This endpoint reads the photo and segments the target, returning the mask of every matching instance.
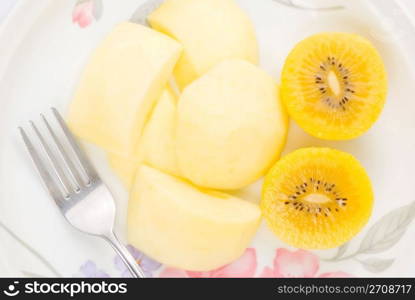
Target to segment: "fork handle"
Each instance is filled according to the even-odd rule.
[[[103,237],[111,244],[112,247],[122,260],[132,275],[136,278],[145,278],[145,274],[136,261],[125,246],[121,243],[113,231],[108,235]]]

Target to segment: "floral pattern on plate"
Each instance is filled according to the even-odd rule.
[[[317,276],[317,272],[319,268],[319,259],[316,255],[304,250],[290,251],[284,248],[277,248],[273,268],[265,267],[258,277],[278,278],[285,277],[285,278],[292,277],[352,277],[347,273],[338,271],[336,272],[324,273]],[[160,277],[169,277],[208,278],[233,278],[254,277],[257,270],[257,263],[256,250],[253,248],[248,248],[240,258],[232,263],[212,271],[206,272],[195,272],[187,271],[171,268],[166,268],[160,273]]]
[[[78,0],[75,5],[72,14],[72,23],[78,23],[79,27],[84,28],[90,25],[101,17],[103,5],[102,4],[102,0]]]
[[[130,247],[133,254],[149,276],[172,277],[250,277],[254,276],[265,277],[339,277],[350,276],[350,274],[338,270],[336,266],[338,262],[345,261],[361,266],[371,274],[379,273],[383,276],[388,276],[387,270],[397,261],[405,260],[405,257],[401,257],[396,253],[384,258],[378,256],[398,244],[415,217],[415,202],[395,209],[386,214],[366,230],[361,241],[353,240],[337,249],[337,254],[329,259],[324,259],[309,251],[301,250],[289,250],[279,246],[274,252],[274,257],[269,259],[266,267],[259,266],[258,258],[260,249],[249,248],[240,259],[228,265],[209,272],[189,272],[171,268],[164,268],[158,263],[145,257],[137,250]],[[101,18],[103,6],[101,0],[76,0],[72,13],[72,20],[74,25],[84,28],[92,25]],[[62,276],[49,261],[49,257],[44,256],[25,241],[25,237],[15,233],[15,227],[11,228],[0,220],[0,230],[11,237],[15,244],[25,249],[33,255],[33,260],[39,261],[56,277]],[[112,272],[103,269],[94,262],[90,256],[83,264],[75,267],[82,276],[91,277],[128,276],[125,267],[121,265],[118,259],[114,258],[114,267],[118,272]],[[298,8],[299,4],[306,1],[272,0],[277,4],[288,5],[294,8]],[[28,265],[28,270],[21,270],[23,274],[34,276],[44,276],[48,274],[34,274]],[[323,265],[334,272],[320,272]],[[140,18],[139,13],[136,18]]]
[[[258,270],[257,253],[256,248],[248,248],[239,259],[227,265],[208,272],[195,272],[166,267],[159,271],[162,265],[140,252],[132,246],[128,245],[129,250],[142,268],[148,277],[185,277],[189,278],[202,277],[206,278],[229,277],[349,277],[353,275],[337,270],[331,272],[319,273],[320,264],[323,259],[309,251],[299,249],[294,251],[283,248],[276,249],[272,265],[264,267],[261,271]],[[358,258],[363,254],[375,254],[383,252],[391,248],[398,243],[415,217],[415,201],[409,204],[393,210],[381,218],[371,226],[362,239],[356,251],[348,255],[349,246],[354,240],[337,248],[337,254],[329,259],[324,259],[325,263],[334,263],[346,260],[352,260],[361,264],[364,269],[371,273],[381,273],[388,269],[396,259],[386,259],[371,257],[364,259]],[[4,224],[0,222],[0,227],[8,233],[14,240],[31,253],[57,276],[60,276],[53,266],[42,256],[21,239]],[[110,277],[109,273],[100,269],[92,260],[88,260],[79,267],[79,273],[74,276],[93,277]],[[114,265],[118,272],[118,277],[130,277],[129,272],[118,257],[114,257]]]

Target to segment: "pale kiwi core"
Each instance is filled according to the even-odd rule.
[[[310,203],[317,204],[322,204],[327,203],[331,201],[331,199],[325,195],[320,193],[313,193],[309,194],[303,198],[306,201]]]
[[[336,74],[332,69],[328,74],[327,79],[330,90],[331,90],[335,96],[339,96],[341,92],[341,88],[339,80]]]

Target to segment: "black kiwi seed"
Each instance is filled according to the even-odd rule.
[[[333,210],[337,212],[340,210],[338,208],[322,207],[302,201],[302,197],[306,195],[308,191],[318,190],[322,190],[327,193],[330,193],[330,195],[334,195],[334,199],[337,203],[338,206],[345,206],[346,204],[347,198],[341,197],[339,193],[336,189],[336,184],[317,179],[310,177],[307,182],[301,182],[301,184],[295,185],[293,187],[293,193],[287,197],[292,201],[285,201],[284,203],[285,205],[292,204],[294,209],[298,211],[303,211],[309,213],[315,213],[316,216],[321,215],[328,217]],[[309,183],[312,183],[311,186]]]
[[[321,94],[326,94],[330,91],[328,84],[326,80],[326,73],[330,71],[336,69],[340,80],[342,78],[342,85],[345,93],[354,93],[356,92],[352,89],[348,80],[349,78],[349,70],[343,66],[343,64],[337,60],[335,56],[328,56],[327,59],[322,61],[319,66],[320,69],[315,76],[315,83]],[[327,106],[335,110],[339,111],[344,111],[346,110],[344,106],[343,95],[336,95],[334,101],[335,102],[333,105],[332,101],[327,98],[320,99],[325,102]]]

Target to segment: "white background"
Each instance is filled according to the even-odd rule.
[[[2,22],[7,15],[8,13],[18,1],[23,1],[21,0],[0,0],[0,23]],[[412,14],[415,18],[415,1],[413,0],[401,0],[402,3],[406,3],[405,4],[408,8],[408,9],[412,11]],[[74,1],[75,3],[75,0],[67,0],[70,1]]]
[[[21,121],[29,118],[29,112],[39,111],[59,102],[66,103],[82,63],[104,32],[120,19],[124,20],[143,0],[116,1],[103,0],[109,14],[101,20],[101,26],[92,26],[83,31],[70,23],[70,15],[76,0],[56,1],[47,0],[52,4],[28,38],[17,40],[12,46],[8,39],[0,48],[0,73],[2,61],[9,56],[7,52],[14,53],[13,68],[8,68],[7,80],[1,80],[0,85],[15,87],[0,89],[1,100],[8,102],[7,126],[15,128]],[[402,27],[398,17],[393,14],[383,14],[380,23],[377,15],[366,14],[362,9],[362,17],[369,19],[366,24],[376,24],[381,26],[368,27],[366,34],[374,39],[385,54],[385,62],[391,72],[391,91],[396,104],[387,106],[381,120],[376,124],[377,128],[365,142],[345,143],[340,150],[354,152],[365,161],[381,193],[371,223],[375,222],[388,211],[413,198],[413,177],[409,170],[415,169],[415,159],[411,159],[415,150],[415,144],[408,138],[415,127],[413,116],[413,77],[405,70],[410,69],[409,64],[414,57],[404,61],[398,43],[388,35],[396,36],[394,29]],[[2,177],[2,183],[9,188],[0,189],[0,205],[1,219],[20,236],[45,257],[62,273],[69,276],[87,259],[93,259],[99,267],[107,271],[113,268],[111,249],[89,237],[80,234],[68,226],[46,197],[38,197],[41,205],[42,222],[37,222],[39,215],[31,215],[29,212],[39,208],[39,202],[27,201],[27,193],[17,186],[22,182],[27,182],[26,190],[44,192],[37,181],[29,182],[34,174],[23,168],[30,167],[17,150],[11,132],[1,137],[7,142],[1,145],[0,157],[8,157],[7,166],[23,172],[14,172]],[[267,8],[271,7],[272,0],[240,0],[251,13],[258,27],[258,37],[261,45],[264,70],[277,77],[276,71],[281,68],[282,59],[275,59],[285,57],[292,44],[300,38],[293,26],[286,26],[287,31],[279,35],[273,30],[283,24],[294,25],[300,12],[282,8],[268,13]],[[388,272],[389,276],[402,276],[402,269],[407,274],[414,274],[415,267],[408,262],[413,255],[413,240],[409,239],[415,235],[415,226],[411,227],[404,241],[398,247],[375,257],[385,259],[399,257]],[[7,243],[9,236],[5,233],[1,236],[2,244],[7,244],[6,255],[0,255],[0,271],[4,273],[1,262],[9,259],[13,269],[34,271],[40,274],[49,274],[39,262],[16,245],[11,247]],[[18,1],[25,1],[23,7],[31,6],[11,25],[7,37],[16,35],[22,27],[25,16],[39,16],[32,10],[41,9],[43,0],[0,0],[0,24],[4,17]],[[282,244],[264,227],[257,237],[255,244],[260,265],[271,264],[276,248]],[[320,272],[328,272],[340,270],[361,276],[367,275],[357,262],[348,261],[338,264],[320,264]],[[287,152],[306,144],[322,145],[322,141],[316,141],[293,131],[294,140]],[[346,18],[344,23],[333,21],[328,17],[327,22],[339,26],[340,30],[351,28],[366,29]],[[396,0],[410,8],[415,25],[415,0]],[[304,34],[321,30],[325,24],[307,22],[303,24],[315,24],[308,30],[304,30]],[[117,198],[121,213],[126,211],[127,195]],[[336,0],[295,0],[299,3],[330,2]],[[45,88],[45,78],[51,79],[50,88]],[[304,14],[304,18],[315,20],[313,14]],[[372,3],[386,2],[394,0],[372,0]],[[400,186],[399,195],[395,190],[393,185]],[[33,76],[35,69],[42,76]],[[32,226],[27,226],[30,221],[34,222]],[[119,217],[121,223],[126,217]],[[61,245],[58,250],[54,243]],[[25,101],[30,98],[37,101]],[[57,77],[56,70],[61,70]],[[394,171],[386,173],[385,169]],[[410,161],[413,167],[408,167]],[[291,16],[292,22],[287,21]],[[113,183],[117,180],[107,181]]]

